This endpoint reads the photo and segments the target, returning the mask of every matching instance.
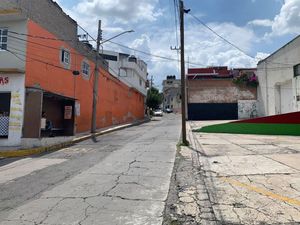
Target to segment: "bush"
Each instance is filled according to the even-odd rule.
[[[233,83],[237,84],[235,85],[240,85],[240,86],[244,85],[246,86],[257,87],[259,83],[258,80],[257,75],[256,77],[255,73],[250,74],[244,73],[242,73],[240,74],[233,79]]]

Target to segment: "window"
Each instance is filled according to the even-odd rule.
[[[113,55],[102,54],[102,56],[105,60],[114,61],[118,61],[118,57]]]
[[[61,62],[68,65],[70,64],[70,52],[64,49],[62,49],[61,54]]]
[[[300,64],[298,64],[294,66],[294,77],[299,76],[300,76]]]
[[[143,80],[139,79],[140,86],[142,86],[142,81]]]
[[[89,78],[90,72],[90,66],[87,62],[83,61],[82,66],[82,73],[84,77]]]
[[[6,28],[0,28],[0,51],[2,50],[6,50],[7,48],[7,41],[8,29]]]

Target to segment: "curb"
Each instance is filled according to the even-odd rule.
[[[0,151],[0,158],[24,157],[48,152],[53,152],[59,150],[63,148],[69,147],[75,144],[89,139],[95,137],[110,133],[127,128],[140,125],[144,123],[151,122],[149,121],[151,120],[148,119],[141,121],[135,123],[122,125],[119,126],[114,128],[110,128],[106,130],[101,131],[94,134],[91,134],[76,138],[71,141],[69,141],[58,144],[47,146],[38,147],[29,149],[21,150]]]

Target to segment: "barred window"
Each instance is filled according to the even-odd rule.
[[[298,64],[294,66],[294,77],[299,76],[300,76],[300,64]]]
[[[90,66],[87,62],[83,61],[82,66],[82,71],[83,75],[85,78],[89,78],[90,74]]]
[[[6,28],[0,28],[0,51],[3,50],[7,50],[7,42],[8,36],[7,38],[8,33],[8,29]]]
[[[70,63],[70,52],[68,50],[62,49],[61,54],[61,62],[67,65],[71,64]]]

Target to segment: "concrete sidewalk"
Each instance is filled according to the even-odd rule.
[[[269,224],[283,224],[287,225],[300,224],[300,200],[299,196],[300,188],[300,137],[289,136],[232,134],[202,133],[191,132],[194,129],[211,124],[222,123],[222,121],[190,121],[187,125],[188,130],[187,134],[191,145],[187,147],[182,147],[177,157],[181,159],[176,167],[175,184],[177,188],[177,200],[169,203],[169,212],[173,215],[167,219],[186,223],[191,225],[202,224],[246,224],[250,225]]]
[[[60,143],[51,144],[38,147],[31,147],[23,149],[21,149],[10,147],[6,148],[0,147],[0,158],[24,157],[27,156],[44,153],[47,152],[55,151],[63,148],[71,146],[75,144],[89,139],[95,137],[106,134],[123,129],[130,127],[139,125],[143,123],[151,121],[149,119],[145,119],[143,120],[142,120],[131,123],[120,125],[113,126],[106,128],[98,129],[96,133],[94,134],[86,133],[78,134],[73,138],[69,140],[64,141]]]

